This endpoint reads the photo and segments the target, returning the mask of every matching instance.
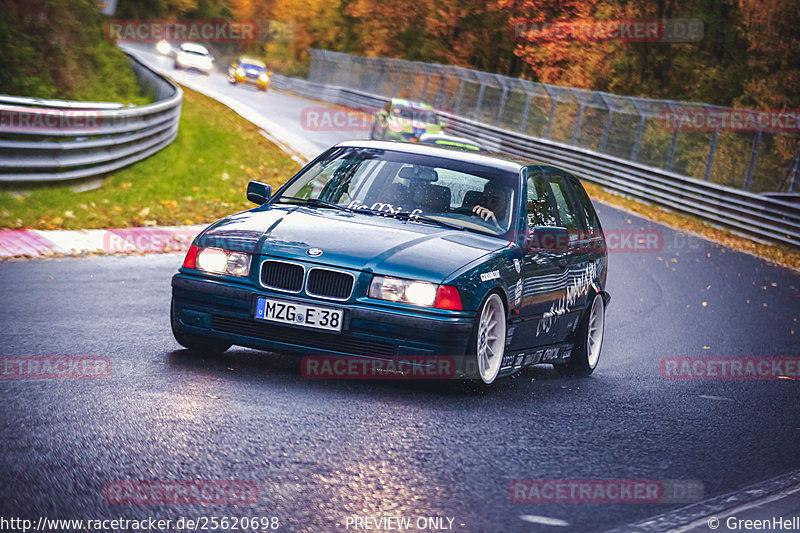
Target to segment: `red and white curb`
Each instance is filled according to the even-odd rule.
[[[207,226],[201,225],[185,226],[150,227],[86,230],[56,230],[52,231],[34,230],[0,230],[0,259],[17,258],[54,257],[67,255],[108,254],[167,253],[187,250],[195,236]]]

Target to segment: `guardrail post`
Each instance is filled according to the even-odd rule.
[[[749,191],[751,187],[754,172],[762,135],[762,131],[760,129],[754,138],[752,148],[752,153],[746,177],[745,181],[744,190]]]
[[[459,78],[459,84],[456,101],[454,109],[454,114],[458,116],[460,114],[460,110],[463,92],[463,86],[464,82],[463,78]]]
[[[499,127],[501,122],[502,116],[508,93],[508,87],[503,87],[503,91],[501,97],[501,99],[495,123],[495,125]]]
[[[430,73],[430,66],[424,64],[422,67],[425,73],[425,77],[424,81],[420,100],[427,103],[427,92],[429,83]]]
[[[605,153],[610,130],[612,123],[615,110],[613,104],[609,101],[605,95],[601,93],[601,97],[606,105],[608,109],[608,115],[604,125],[604,129],[601,137],[601,141],[599,146],[599,150],[601,153]]]
[[[712,135],[712,138],[710,144],[708,157],[704,174],[704,181],[710,181],[710,174],[713,163],[718,137],[719,132],[719,128],[717,127]]]
[[[646,122],[646,117],[643,113],[640,117],[640,121],[635,134],[635,138],[630,157],[631,161],[636,162],[638,158],[641,140],[645,126]]]
[[[570,143],[574,146],[578,145],[577,141],[578,139],[580,128],[582,122],[582,118],[584,110],[584,105],[582,101],[579,105],[578,113],[577,113],[572,135]]]
[[[548,117],[545,134],[545,139],[550,139],[552,130],[552,126],[554,119],[554,117],[557,101],[547,84],[542,84],[543,87],[547,93],[549,97],[551,102]]]
[[[582,121],[585,105],[583,99],[578,96],[580,94],[574,89],[570,89],[575,99],[579,102],[579,106],[575,121],[571,138],[570,144],[574,146],[578,146],[578,138]]]
[[[475,121],[480,121],[480,112],[482,107],[482,103],[485,90],[485,85],[481,80],[480,87],[475,109],[474,118]]]
[[[440,73],[441,80],[438,91],[433,104],[436,109],[443,107],[443,102],[445,99],[446,83],[449,77],[445,73],[443,69]]]
[[[548,120],[545,135],[545,139],[550,139],[555,110],[556,106],[556,100],[553,99],[551,94],[551,104],[548,115]]]
[[[525,104],[522,116],[522,118],[519,130],[520,133],[525,133],[526,129],[527,120],[529,112],[530,102],[532,95],[526,91],[525,93],[526,97]]]
[[[788,192],[792,193],[796,193],[797,178],[800,173],[800,147],[799,147],[794,159],[794,162],[792,172],[792,177],[789,185]]]
[[[673,166],[678,137],[679,129],[676,124],[673,134],[670,147],[667,158],[665,169],[671,171]],[[672,104],[668,104],[670,111],[674,111]]]
[[[719,124],[717,120],[717,125],[712,136],[709,149],[706,166],[704,174],[704,181],[710,181],[710,174],[713,163],[719,132]]]
[[[787,180],[791,177],[787,191],[788,193],[793,193],[795,188],[797,175],[800,170],[800,146],[798,146],[794,156],[787,167],[787,169],[781,181],[776,189],[776,192],[781,192]]]

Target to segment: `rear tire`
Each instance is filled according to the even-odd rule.
[[[598,363],[604,334],[605,312],[605,302],[600,294],[595,294],[591,304],[586,313],[577,332],[577,336],[570,359],[566,364],[556,366],[557,370],[563,374],[581,376],[588,376],[592,374]]]
[[[176,327],[178,320],[173,298],[171,305],[170,313],[171,317],[171,327],[174,338],[179,344],[193,353],[209,355],[220,355],[230,348],[232,344],[220,340],[202,336],[188,334],[177,329]]]

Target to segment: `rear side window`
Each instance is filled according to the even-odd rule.
[[[552,196],[542,175],[537,173],[528,176],[527,181],[527,194],[526,209],[528,228],[532,229],[538,226],[557,226],[557,221],[551,197]]]
[[[577,178],[570,176],[568,180],[578,200],[579,207],[583,215],[589,230],[593,233],[600,232],[600,223],[596,212],[591,201],[582,185]]]
[[[569,230],[578,231],[586,229],[584,223],[582,216],[579,210],[578,202],[575,200],[564,176],[554,172],[552,172],[547,175],[553,194],[554,199],[558,209],[561,225]]]

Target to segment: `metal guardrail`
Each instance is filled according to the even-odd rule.
[[[146,158],[169,144],[177,136],[183,93],[179,86],[152,71],[130,54],[131,65],[139,83],[145,91],[155,95],[157,102],[143,106],[125,106],[117,103],[50,100],[0,95],[0,182],[11,183],[54,182],[91,177],[111,172]]]
[[[449,113],[439,112],[440,117],[446,121],[448,131],[476,140],[491,150],[555,165],[570,171],[582,179],[645,202],[657,204],[677,211],[695,216],[712,224],[758,240],[800,246],[800,204],[719,185],[582,148],[535,137],[485,124]],[[390,100],[386,97],[343,87],[323,85],[299,79],[273,75],[272,81],[273,87],[313,99],[362,110],[382,108]]]
[[[308,80],[323,85],[346,87],[387,97],[399,97],[425,102],[455,115],[526,135],[589,150],[713,183],[757,193],[772,192],[797,193],[800,185],[800,117],[796,110],[757,111],[750,109],[734,109],[702,103],[626,96],[547,84],[460,67],[393,58],[365,57],[326,50],[310,49],[312,59]]]

